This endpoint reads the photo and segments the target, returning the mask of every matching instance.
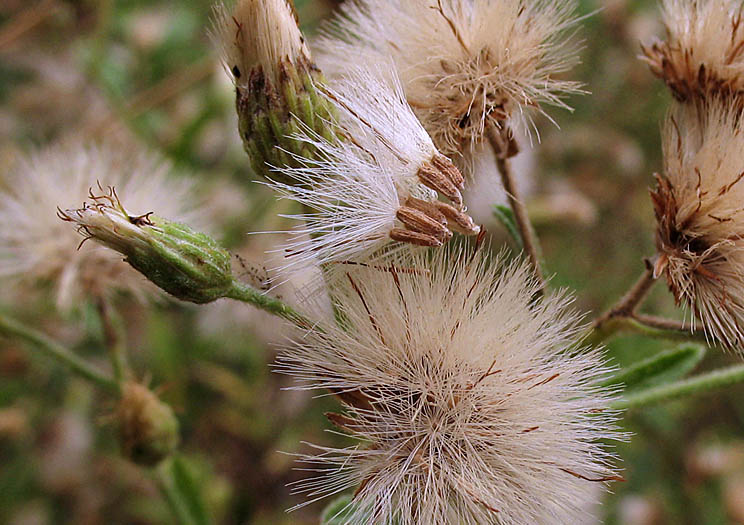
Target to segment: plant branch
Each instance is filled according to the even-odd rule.
[[[648,327],[663,330],[685,332],[704,336],[703,330],[693,329],[686,326],[684,322],[657,316],[634,313],[631,317],[638,322]]]
[[[66,348],[42,333],[25,326],[19,322],[4,315],[0,314],[0,334],[21,339],[33,345],[41,351],[66,366],[75,373],[105,389],[114,392],[119,392],[119,387],[116,381],[106,375]]]
[[[599,342],[608,338],[618,331],[618,327],[622,327],[623,323],[613,322],[619,319],[625,319],[634,318],[637,322],[639,319],[635,313],[638,308],[656,282],[650,262],[645,260],[646,269],[631,288],[625,293],[619,301],[596,319],[592,322],[590,339],[595,340]]]
[[[260,291],[248,285],[234,281],[232,287],[226,296],[231,299],[247,303],[291,322],[302,329],[307,329],[311,328],[316,324],[300,313],[282,301],[273,297],[266,295]]]
[[[497,161],[497,166],[506,195],[514,216],[521,237],[524,250],[532,265],[535,277],[539,281],[541,293],[545,287],[545,281],[542,274],[539,242],[530,222],[529,217],[525,203],[516,185],[512,168],[511,162],[504,152],[503,141],[498,130],[492,121],[486,124],[486,134],[495,154]]]
[[[131,369],[128,362],[126,350],[126,332],[122,320],[108,300],[104,298],[98,298],[96,304],[103,330],[104,339],[111,361],[115,379],[120,384],[131,378]]]
[[[662,402],[704,393],[723,388],[739,383],[744,382],[744,365],[736,365],[731,367],[699,375],[695,377],[656,387],[630,395],[612,404],[612,409],[634,409]]]
[[[675,320],[643,315],[630,314],[628,315],[612,317],[603,322],[600,327],[591,329],[585,341],[587,344],[596,345],[614,336],[622,333],[643,335],[651,338],[685,342],[693,340],[707,343],[704,332],[700,330],[692,331],[679,322]]]
[[[631,317],[645,298],[655,282],[653,275],[653,270],[648,266],[636,282],[616,304],[594,321],[593,326],[599,328],[602,324],[611,319],[617,317]]]
[[[43,0],[26,9],[4,24],[0,30],[0,52],[9,49],[13,43],[28,32],[36,27],[49,17],[57,13],[60,7],[55,0]]]

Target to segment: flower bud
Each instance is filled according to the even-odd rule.
[[[89,196],[90,200],[79,209],[59,210],[60,219],[77,224],[79,232],[85,236],[85,240],[92,239],[124,255],[125,261],[162,289],[179,299],[200,304],[211,302],[226,295],[233,282],[229,253],[208,236],[194,231],[186,225],[166,220],[149,213],[139,216],[131,216],[122,205],[114,189],[110,188],[107,194],[95,195],[91,192]]]
[[[238,0],[231,12],[223,5],[216,7],[215,37],[222,51],[223,61],[236,86],[236,108],[239,119],[239,132],[255,173],[268,178],[291,184],[282,174],[272,171],[272,167],[299,167],[295,155],[307,158],[314,158],[314,145],[294,138],[301,129],[307,129],[328,140],[333,139],[334,131],[331,125],[332,105],[326,98],[322,97],[317,87],[323,80],[321,72],[313,62],[298,24],[294,8],[289,0]]]
[[[120,438],[124,455],[136,463],[146,465],[154,465],[172,453],[179,444],[179,424],[171,408],[160,400],[156,395],[143,385],[133,382],[124,385],[121,398],[116,413]]]

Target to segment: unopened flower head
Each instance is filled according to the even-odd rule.
[[[126,147],[122,149],[108,143],[97,147],[73,143],[51,146],[23,160],[8,178],[0,197],[0,272],[6,284],[19,291],[48,285],[54,288],[58,307],[70,308],[82,300],[118,291],[128,292],[141,300],[158,291],[122,260],[121,255],[89,242],[79,248],[81,237],[57,218],[57,206],[83,202],[98,179],[112,184],[134,209],[148,211],[156,209],[175,218],[207,228],[203,210],[188,180],[171,176],[171,167],[158,157]]]
[[[662,0],[662,12],[667,34],[666,42],[658,41],[643,47],[644,59],[650,66],[652,72],[664,81],[678,100],[704,99],[715,95],[736,96],[744,94],[744,26],[742,18],[742,10],[744,6],[740,0]]]
[[[664,173],[657,176],[657,186],[652,195],[658,225],[656,242],[659,254],[655,270],[657,276],[664,275],[678,303],[686,304],[701,321],[706,331],[727,346],[741,351],[744,344],[744,240],[741,233],[744,229],[744,157],[744,123],[739,110],[729,104],[711,100],[702,108],[691,105],[678,105],[671,112],[663,129]]]
[[[576,63],[575,47],[565,33],[574,22],[575,0],[429,0],[412,2],[408,0],[369,0],[364,2],[347,2],[339,15],[319,41],[317,58],[328,76],[345,71],[350,57],[369,63],[382,63],[392,56],[409,102],[442,153],[449,156],[468,155],[472,147],[482,139],[487,125],[492,122],[500,131],[502,155],[508,156],[517,152],[509,123],[513,117],[525,119],[533,108],[541,111],[544,104],[567,108],[563,96],[580,91],[579,83],[557,78]]]
[[[567,308],[570,298],[560,293],[535,302],[537,286],[527,265],[491,263],[482,251],[476,254],[447,249],[438,250],[431,261],[422,253],[401,255],[377,267],[349,267],[345,286],[334,289],[346,328],[330,326],[311,331],[279,357],[278,370],[297,377],[301,389],[326,389],[343,401],[345,414],[328,414],[331,422],[361,442],[343,449],[319,447],[319,454],[301,457],[318,476],[300,482],[296,489],[313,500],[357,487],[345,523],[418,525],[452,523],[485,524],[576,523],[596,484],[615,479],[608,450],[598,441],[615,437],[607,392],[596,386],[596,380],[607,372],[600,351],[578,347],[577,314]]]
[[[270,166],[296,166],[291,153],[312,156],[310,145],[291,139],[300,126],[305,126],[331,141],[333,132],[325,123],[330,117],[330,107],[326,100],[318,94],[316,84],[324,79],[312,60],[299,27],[292,0],[237,0],[231,10],[221,3],[215,7],[215,19],[214,37],[222,52],[223,61],[236,86],[236,108],[239,119],[239,133],[256,174],[268,177]]]
[[[125,261],[162,289],[179,299],[200,304],[211,302],[226,295],[233,284],[230,256],[228,252],[207,235],[192,230],[189,226],[158,217],[151,212],[136,216],[129,213],[122,204],[114,188],[110,187],[106,193],[95,194],[91,192],[82,208],[60,211],[59,215],[62,220],[75,224],[82,235],[124,255]]]
[[[400,86],[395,80],[390,86],[371,70],[357,68],[325,90],[326,97],[335,104],[339,118],[334,124],[341,140],[330,142],[306,130],[298,139],[313,145],[318,152],[318,158],[297,158],[303,167],[278,170],[299,184],[272,183],[279,192],[315,211],[292,217],[305,221],[305,226],[295,231],[297,241],[289,245],[290,260],[316,259],[320,263],[359,259],[382,247],[391,240],[422,246],[440,246],[451,238],[453,230],[468,235],[478,234],[479,228],[463,210],[461,191],[465,180],[450,160],[439,153],[406,102]],[[438,200],[438,193],[447,198],[452,204]]]
[[[144,385],[134,382],[128,382],[122,386],[122,393],[116,412],[116,418],[122,447],[124,455],[137,463],[150,466],[154,465],[175,451],[180,439],[178,421],[174,415],[173,410]]]
[[[223,4],[218,4],[215,8],[216,19],[215,36],[221,50],[223,62],[238,85],[243,84],[259,69],[272,83],[279,84],[281,64],[288,62],[295,64],[309,61],[310,54],[305,44],[304,38],[299,28],[296,13],[290,0],[237,0],[231,10]]]

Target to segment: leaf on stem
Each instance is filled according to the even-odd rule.
[[[682,378],[694,369],[704,357],[706,349],[703,345],[691,343],[685,343],[673,349],[661,352],[649,358],[636,363],[620,371],[602,382],[602,386],[622,385],[625,393],[632,392],[665,384]]]
[[[342,495],[330,502],[323,511],[321,517],[321,525],[341,525],[347,523],[349,518],[353,515],[354,506],[353,505],[351,495]]]
[[[167,500],[179,525],[211,525],[212,523],[200,486],[190,466],[180,457],[176,455],[162,462],[158,469],[162,489]]]
[[[520,250],[524,249],[523,241],[518,228],[514,214],[510,207],[503,205],[494,205],[494,215],[501,223],[512,238]]]

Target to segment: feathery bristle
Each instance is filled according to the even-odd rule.
[[[291,185],[277,182],[269,184],[281,194],[296,201],[313,211],[290,217],[306,223],[295,232],[295,240],[289,243],[287,250],[290,266],[311,259],[320,263],[349,260],[358,260],[385,246],[391,239],[429,246],[438,246],[450,239],[453,229],[473,236],[480,230],[464,212],[460,193],[464,180],[451,162],[440,154],[406,102],[399,84],[394,79],[391,86],[370,70],[357,68],[325,90],[326,95],[337,107],[339,120],[329,124],[337,128],[338,141],[330,142],[306,129],[298,139],[311,145],[317,153],[315,159],[294,156],[304,167],[277,169],[284,177],[296,182]],[[436,189],[453,201],[452,205],[437,201]]]
[[[572,299],[561,293],[535,302],[536,285],[527,266],[489,261],[482,250],[475,254],[443,248],[430,259],[426,254],[400,254],[375,267],[348,267],[346,285],[334,289],[346,327],[323,326],[311,331],[278,358],[278,371],[295,376],[301,389],[326,389],[344,403],[346,413],[328,415],[331,422],[361,442],[357,445],[341,449],[318,447],[319,453],[300,458],[316,476],[297,483],[296,490],[312,501],[357,487],[347,523],[418,525],[448,523],[510,524],[541,523],[575,523],[599,482],[619,479],[610,467],[611,455],[599,440],[615,437],[607,393],[594,384],[606,372],[600,351],[578,348],[578,315],[567,308]]]
[[[744,181],[744,160],[740,154],[744,149],[744,124],[739,110],[719,100],[710,100],[704,105],[675,105],[663,129],[664,173],[657,176],[657,187],[652,194],[658,226],[657,235],[658,260],[656,264],[657,275],[663,273],[678,303],[686,303],[702,322],[706,331],[728,347],[741,351],[744,340],[744,241],[741,234],[744,229]]]
[[[647,62],[655,75],[664,80],[676,98],[681,101],[687,101],[694,98],[703,99],[713,96],[741,95],[744,91],[744,25],[742,21],[742,10],[744,6],[740,0],[662,0],[662,14],[667,32],[667,42],[656,41],[649,46],[644,46],[642,59]]]
[[[530,2],[523,0],[430,0],[413,2],[406,0],[368,0],[348,2],[341,8],[341,12],[317,43],[316,58],[328,76],[342,74],[348,68],[349,56],[366,63],[384,63],[392,57],[408,101],[442,153],[449,156],[469,155],[471,148],[482,140],[487,121],[491,121],[509,136],[508,123],[514,118],[527,120],[531,109],[541,110],[544,104],[568,108],[563,97],[580,91],[579,83],[557,78],[576,63],[575,48],[565,31],[576,22],[574,0],[541,0]]]

